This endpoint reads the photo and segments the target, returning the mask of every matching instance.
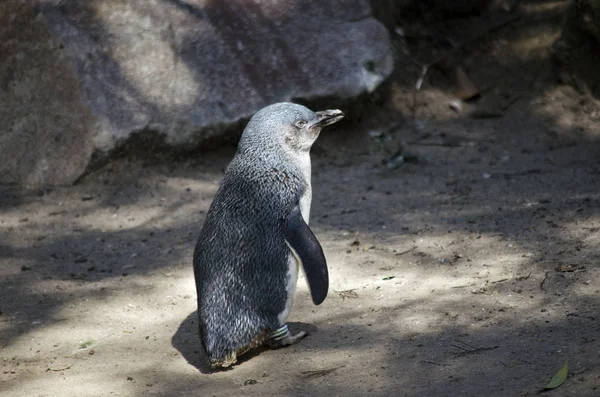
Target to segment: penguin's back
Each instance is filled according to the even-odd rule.
[[[283,235],[283,220],[297,202],[302,182],[290,173],[267,164],[248,166],[248,160],[238,154],[228,168],[222,183],[208,212],[194,252],[194,268],[197,290],[201,338],[210,361],[215,362],[223,361],[229,353],[244,350],[254,343],[261,343],[257,339],[280,327],[278,315],[284,310],[287,298],[286,282],[290,252]]]

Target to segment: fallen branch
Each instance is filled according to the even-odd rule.
[[[63,368],[55,369],[51,368],[47,368],[46,372],[51,371],[58,372],[66,370],[71,368],[73,366],[71,365],[68,366]]]
[[[422,363],[431,364],[439,366],[448,366],[448,364],[442,364],[432,361],[424,360],[419,361]]]
[[[358,298],[358,294],[355,291],[355,289],[348,289],[350,290],[337,291],[333,291],[336,293],[344,300],[347,298],[351,299]]]
[[[410,252],[416,249],[417,247],[418,246],[413,246],[413,247],[409,249],[395,254],[396,256],[400,256]]]
[[[476,285],[476,283],[470,283],[472,284],[462,285],[450,287],[452,289],[457,289],[470,287]]]
[[[548,292],[547,291],[544,287],[544,285],[545,281],[549,278],[548,276],[548,272],[546,272],[544,278],[541,282],[540,285],[540,290],[541,288],[544,292]]]
[[[455,342],[459,343],[468,347],[468,348],[453,344],[451,344],[451,346],[456,348],[462,350],[462,352],[454,353],[455,357],[457,357],[479,352],[497,349],[499,347],[498,345],[490,347],[477,347],[470,345],[465,342],[460,341],[456,340]]]
[[[458,357],[467,355],[473,353],[477,353],[483,351],[493,350],[498,348],[499,347],[497,344],[496,346],[488,347],[476,348],[472,350],[466,350],[462,352],[456,353],[455,352],[455,357]],[[458,347],[454,345],[453,345],[451,346]]]
[[[530,275],[531,276],[532,273],[531,270],[527,276],[520,276],[515,279],[517,281],[521,281],[529,279]]]
[[[510,280],[507,278],[503,278],[503,279],[492,281],[491,280],[491,284],[499,283],[504,282]]]
[[[316,378],[325,376],[337,370],[338,369],[344,367],[342,366],[338,367],[336,367],[322,370],[306,371],[301,372],[302,376],[306,378]]]

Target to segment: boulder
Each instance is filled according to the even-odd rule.
[[[554,44],[552,50],[553,57],[561,64],[561,77],[565,82],[573,84],[581,91],[592,94],[595,98],[600,98],[600,58],[600,0],[571,0],[565,14],[561,36]]]
[[[93,150],[93,118],[83,92],[80,79],[69,58],[63,51],[62,44],[51,35],[46,25],[40,21],[39,14],[34,8],[27,6],[18,7],[17,2],[0,4],[0,183],[17,183],[29,185],[61,184],[71,182],[80,175],[87,165]]]
[[[594,40],[600,45],[600,0],[573,0],[569,5],[566,18],[566,24],[570,23],[575,24],[594,38]]]
[[[47,0],[38,2],[9,0],[0,6],[0,105],[4,116],[0,131],[0,183],[44,185],[70,184],[82,174],[94,153],[106,153],[121,145],[136,132],[149,132],[161,136],[165,143],[174,147],[190,149],[238,124],[266,105],[280,101],[332,98],[349,99],[374,90],[392,71],[393,63],[388,32],[372,15],[368,0],[342,0],[331,2],[316,0],[109,0]]]

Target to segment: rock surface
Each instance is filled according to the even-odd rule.
[[[373,90],[391,73],[393,65],[388,32],[371,14],[368,0],[325,2],[315,0],[229,1],[185,0],[42,1],[37,4],[22,0],[5,3],[1,6],[0,45],[0,80],[3,123],[0,127],[0,150],[11,154],[0,157],[0,183],[51,185],[72,183],[84,170],[94,151],[107,152],[121,144],[136,131],[152,131],[163,136],[167,144],[190,149],[245,119],[264,106],[279,101],[333,97],[347,99]]]
[[[598,71],[600,67],[600,59],[598,55],[600,51],[600,0],[575,0],[570,2],[564,18],[564,23],[560,38],[556,41],[553,47],[553,54],[563,67],[562,80],[572,84],[582,91],[587,92],[600,99],[600,75]]]
[[[85,168],[93,150],[92,134],[93,120],[80,85],[79,77],[58,41],[51,37],[45,24],[37,18],[38,13],[30,7],[16,7],[6,3],[0,6],[0,121],[0,182],[30,185],[59,184],[73,181]]]

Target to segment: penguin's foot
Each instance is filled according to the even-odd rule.
[[[290,332],[286,324],[285,324],[277,330],[272,333],[270,339],[266,343],[268,347],[275,349],[284,347],[292,345],[297,343],[308,335],[308,333],[304,331],[301,331],[295,335]]]

